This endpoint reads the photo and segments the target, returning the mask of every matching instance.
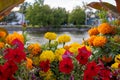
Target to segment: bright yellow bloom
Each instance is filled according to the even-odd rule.
[[[44,80],[53,80],[52,77],[53,74],[51,70],[46,71],[48,72],[41,71],[39,72],[40,76],[45,77]]]
[[[61,43],[69,42],[71,39],[71,37],[65,34],[62,35],[58,37],[58,42]]]
[[[49,60],[50,62],[54,61],[55,57],[54,53],[50,50],[45,50],[47,51],[43,51],[40,56],[40,61],[44,61]]]
[[[62,60],[62,56],[65,52],[65,49],[64,48],[60,48],[56,50],[55,53],[55,59],[61,61]]]
[[[120,63],[120,54],[119,54],[115,56],[115,62]]]
[[[24,39],[23,35],[16,32],[12,33],[14,34],[9,34],[6,38],[6,43],[11,44],[14,39],[18,39],[19,40],[23,43],[24,43]]]
[[[28,51],[33,55],[36,55],[40,53],[41,51],[41,47],[39,43],[32,43],[34,44],[30,44],[28,47]]]
[[[115,63],[111,65],[112,68],[117,69],[118,68],[120,63]]]
[[[97,47],[101,47],[105,45],[107,41],[107,38],[103,36],[96,36],[94,40],[93,41],[93,45]]]
[[[7,35],[6,32],[2,31],[0,31],[0,38],[2,38],[6,36]]]
[[[98,31],[103,34],[107,34],[111,33],[113,28],[109,25],[111,24],[106,23],[102,23],[100,26],[99,24]]]
[[[93,42],[96,37],[97,36],[92,35],[94,36],[92,36],[87,40],[89,45],[92,46],[93,46]]]
[[[48,32],[46,33],[45,33],[44,37],[47,39],[51,40],[55,40],[57,36],[57,34],[53,32]]]
[[[26,57],[27,60],[26,65],[27,69],[32,69],[34,67],[32,65],[33,63],[31,59]]]
[[[90,36],[99,34],[98,30],[95,26],[94,28],[91,28],[88,32]]]
[[[5,44],[2,42],[0,42],[0,49],[2,49],[3,48]]]

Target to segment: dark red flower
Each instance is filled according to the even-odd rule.
[[[103,80],[107,79],[106,80],[110,79],[110,70],[105,69],[101,69],[99,74],[101,75],[99,76],[103,79],[101,80],[105,79]]]
[[[8,77],[12,76],[18,69],[18,66],[12,61],[8,61],[3,65],[4,75],[8,75]]]
[[[40,67],[42,71],[47,72],[50,68],[50,64],[49,60],[45,61],[41,61],[40,63]]]
[[[88,63],[86,67],[87,67],[87,71],[91,74],[88,75],[95,76],[96,76],[100,70],[100,66],[97,65],[95,61],[91,61],[93,62]]]
[[[92,78],[94,77],[89,74],[92,74],[88,72],[90,71],[86,70],[85,69],[84,74],[83,80],[95,80]]]
[[[91,54],[91,52],[87,50],[85,46],[83,47],[78,49],[78,53],[81,54],[82,53],[89,57]]]
[[[15,47],[20,49],[21,50],[25,49],[24,48],[24,44],[20,41],[21,40],[15,39],[12,41],[12,45],[16,46]]]
[[[8,60],[14,60],[12,61],[16,62],[20,63],[21,61],[26,59],[26,54],[21,50],[17,48],[15,49],[7,49],[8,51],[9,52],[5,54],[4,58]]]
[[[88,62],[88,56],[83,53],[79,53],[76,57],[76,58],[79,62],[79,63],[84,65],[85,64]]]
[[[72,71],[74,66],[73,67],[72,59],[68,58],[64,58],[64,59],[60,61],[59,66],[59,70],[64,73],[67,74],[68,74]]]

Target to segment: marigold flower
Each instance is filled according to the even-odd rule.
[[[90,46],[93,46],[93,42],[96,37],[96,35],[95,37],[94,35],[90,37],[87,41]]]
[[[5,44],[2,42],[0,42],[0,49],[2,49],[3,48]]]
[[[6,38],[6,43],[11,44],[13,43],[11,42],[15,39],[18,39],[19,40],[23,43],[24,43],[24,39],[23,35],[20,34],[16,32],[12,33],[14,34],[9,34]]]
[[[119,54],[115,56],[115,62],[120,63],[120,54]]]
[[[57,34],[53,32],[48,32],[46,33],[45,33],[44,37],[47,39],[51,40],[55,40],[57,36]]]
[[[112,26],[111,28],[110,24],[106,23],[102,23],[102,24],[98,26],[98,31],[103,34],[108,34],[112,32]]]
[[[61,43],[69,42],[71,40],[70,36],[69,36],[65,34],[62,35],[58,37],[58,42]]]
[[[2,31],[0,31],[0,38],[3,38],[7,35],[6,32]]]
[[[120,36],[119,35],[115,35],[113,38],[115,42],[120,43]]]
[[[30,58],[26,57],[27,63],[26,61],[26,65],[27,69],[32,69],[33,67],[32,63],[33,65],[33,62]]]
[[[38,56],[34,56],[32,57],[33,63],[34,65],[39,66],[39,61],[40,63],[39,59],[40,61],[40,57]]]
[[[49,60],[50,62],[54,61],[55,57],[54,53],[50,50],[45,50],[47,51],[43,51],[40,56],[40,61],[44,61]]]
[[[117,62],[113,64],[112,63],[111,68],[117,69],[118,68],[119,68],[120,63],[117,63]]]
[[[39,72],[40,76],[45,77],[44,80],[51,80],[52,79],[53,80],[52,77],[53,74],[51,70],[46,71],[48,72],[41,71]]]
[[[101,47],[105,45],[107,41],[107,38],[103,36],[96,36],[94,40],[93,41],[93,45],[97,47]]]
[[[32,43],[34,44],[30,44],[28,47],[28,51],[33,55],[36,55],[40,53],[41,51],[41,47],[39,43]]]
[[[88,32],[90,36],[99,34],[98,30],[95,26],[94,28],[91,28]]]
[[[64,59],[60,61],[59,66],[59,70],[64,73],[66,74],[70,74],[74,67],[73,62],[72,64],[72,59],[68,58],[64,58]]]
[[[61,61],[62,60],[62,56],[65,52],[65,49],[64,48],[60,48],[56,50],[55,53],[55,59]]]

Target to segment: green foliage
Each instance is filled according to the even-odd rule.
[[[83,9],[77,6],[70,14],[69,17],[69,23],[73,23],[75,25],[80,25],[85,23],[85,14],[84,10],[81,10]]]
[[[68,12],[64,9],[66,8],[62,8],[58,7],[60,8],[55,8],[52,10],[53,16],[53,25],[56,25],[67,24],[67,23],[68,19],[67,21],[68,17]]]

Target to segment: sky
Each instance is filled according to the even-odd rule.
[[[51,8],[56,7],[54,8],[58,7],[62,7],[66,9],[67,11],[71,11],[72,10],[77,6],[81,6],[82,8],[83,2],[88,3],[96,1],[100,1],[98,0],[45,0],[44,3],[44,4],[48,4]],[[107,2],[108,2],[114,5],[115,5],[115,1],[113,0],[101,0]],[[27,2],[33,3],[35,0],[24,0]]]

